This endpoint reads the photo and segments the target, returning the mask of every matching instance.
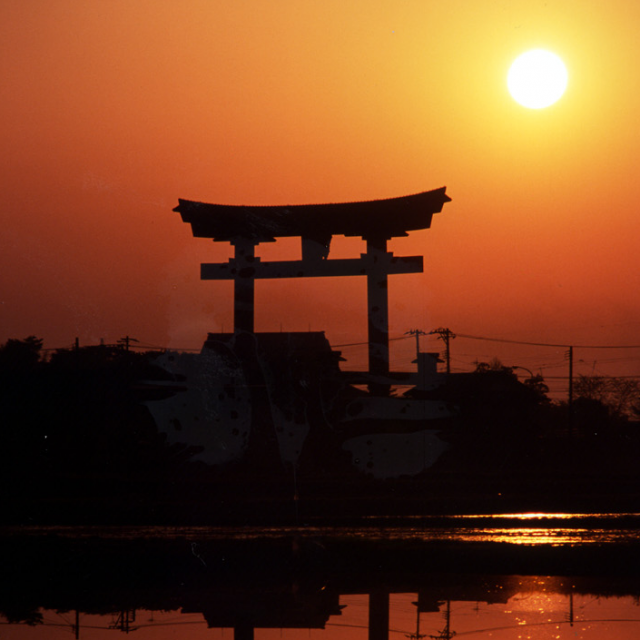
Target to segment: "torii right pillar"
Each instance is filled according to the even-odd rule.
[[[387,376],[389,372],[389,322],[388,299],[388,281],[389,269],[394,254],[387,252],[387,238],[375,237],[366,238],[367,253],[362,256],[368,263],[367,273],[368,335],[369,351],[368,356],[369,372],[375,376]],[[389,384],[373,382],[369,389],[374,393],[387,394],[389,390]]]

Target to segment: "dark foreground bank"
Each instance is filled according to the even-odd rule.
[[[435,421],[434,429],[443,451],[432,465],[415,474],[400,456],[394,476],[378,477],[344,445],[345,439],[360,437],[364,426],[355,421],[331,426],[321,410],[312,411],[303,403],[311,427],[297,458],[285,459],[278,452],[273,416],[253,406],[249,440],[244,457],[224,464],[206,464],[201,458],[202,448],[180,441],[185,429],[179,421],[172,422],[172,438],[159,429],[147,407],[149,389],[141,391],[140,380],[155,381],[158,389],[179,399],[185,397],[184,380],[158,368],[150,354],[137,354],[123,348],[99,347],[59,351],[44,362],[40,357],[41,340],[29,339],[0,347],[0,400],[3,412],[0,436],[0,524],[160,524],[185,525],[342,523],[352,517],[537,511],[586,512],[640,512],[640,429],[637,423],[613,413],[601,402],[587,399],[574,403],[570,421],[566,406],[550,403],[541,380],[533,378],[524,385],[508,367],[449,377],[437,390],[437,399],[449,408],[450,418]],[[386,423],[375,428],[400,432],[407,425]],[[298,378],[290,375],[286,384],[296,386]],[[289,387],[279,380],[281,394]]]

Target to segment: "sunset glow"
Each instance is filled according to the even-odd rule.
[[[2,222],[0,340],[37,335],[51,348],[116,341],[127,334],[147,345],[199,349],[207,333],[232,327],[231,283],[200,281],[199,263],[227,260],[230,246],[195,238],[172,210],[181,198],[221,204],[297,204],[356,201],[395,197],[445,186],[452,200],[428,229],[389,243],[394,253],[425,256],[425,273],[390,279],[390,328],[392,340],[410,330],[449,327],[458,334],[555,344],[632,345],[640,343],[640,275],[637,260],[639,182],[636,177],[640,88],[637,81],[639,4],[621,2],[584,5],[580,2],[440,3],[246,2],[242,3],[85,1],[10,2],[1,8],[0,47],[3,61],[2,140]],[[362,368],[366,360],[365,288],[360,278],[317,279],[312,282],[260,282],[256,289],[256,326],[261,331],[324,330],[333,345],[344,345],[345,367]],[[570,87],[555,107],[536,111],[520,107],[506,93],[505,75],[518,54],[533,49],[554,51],[571,71]],[[551,390],[566,391],[564,349],[538,349],[458,339],[452,344],[453,371],[467,371],[494,356],[552,377]],[[576,371],[637,375],[639,352],[577,352]],[[392,341],[392,366],[408,368],[415,357],[414,340]],[[360,255],[359,239],[336,237],[331,257]],[[281,259],[300,248],[280,241],[260,249]],[[440,351],[442,343],[433,335],[420,340],[424,351]]]

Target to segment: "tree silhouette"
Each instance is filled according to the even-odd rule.
[[[23,340],[15,339],[9,339],[4,345],[0,346],[0,372],[24,372],[32,370],[36,367],[40,360],[43,340],[33,336],[29,336]]]
[[[612,419],[627,419],[634,415],[634,408],[640,401],[640,383],[637,379],[615,377],[595,376],[588,376],[580,375],[574,383],[574,391],[578,400],[589,401],[593,406],[601,404]]]

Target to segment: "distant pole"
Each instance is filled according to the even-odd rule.
[[[574,626],[574,605],[573,596],[573,592],[572,590],[569,594],[569,618],[570,626]]]
[[[451,631],[450,627],[451,621],[451,606],[450,608],[451,601],[447,599],[446,604],[446,608],[444,613],[445,621],[445,628],[440,632],[436,635],[430,635],[428,636],[434,640],[452,640],[453,636],[457,635],[455,631]],[[412,638],[415,636],[408,636]]]
[[[438,334],[438,339],[442,339],[445,344],[445,351],[446,373],[451,374],[450,342],[450,340],[455,338],[457,336],[448,328],[437,328],[439,329],[432,330],[429,334]]]
[[[405,335],[414,335],[416,340],[416,358],[419,358],[420,352],[419,338],[423,335],[427,335],[426,333],[421,330],[417,329],[412,329],[406,332],[405,331]]]
[[[573,435],[573,348],[574,347],[570,346],[568,351],[569,367],[569,379],[568,402],[569,424],[569,437],[571,438]]]
[[[124,345],[126,353],[127,352],[129,352],[130,348],[130,343],[133,342],[139,342],[138,340],[127,335],[123,338],[117,341],[119,345]]]
[[[411,603],[417,607],[416,631],[414,634],[405,634],[405,636],[411,640],[421,640],[428,636],[425,634],[420,634],[420,601],[418,601]]]
[[[456,633],[451,631],[450,627],[451,623],[451,600],[446,601],[447,606],[445,614],[445,618],[446,624],[445,628],[440,635],[447,640],[450,640]]]

